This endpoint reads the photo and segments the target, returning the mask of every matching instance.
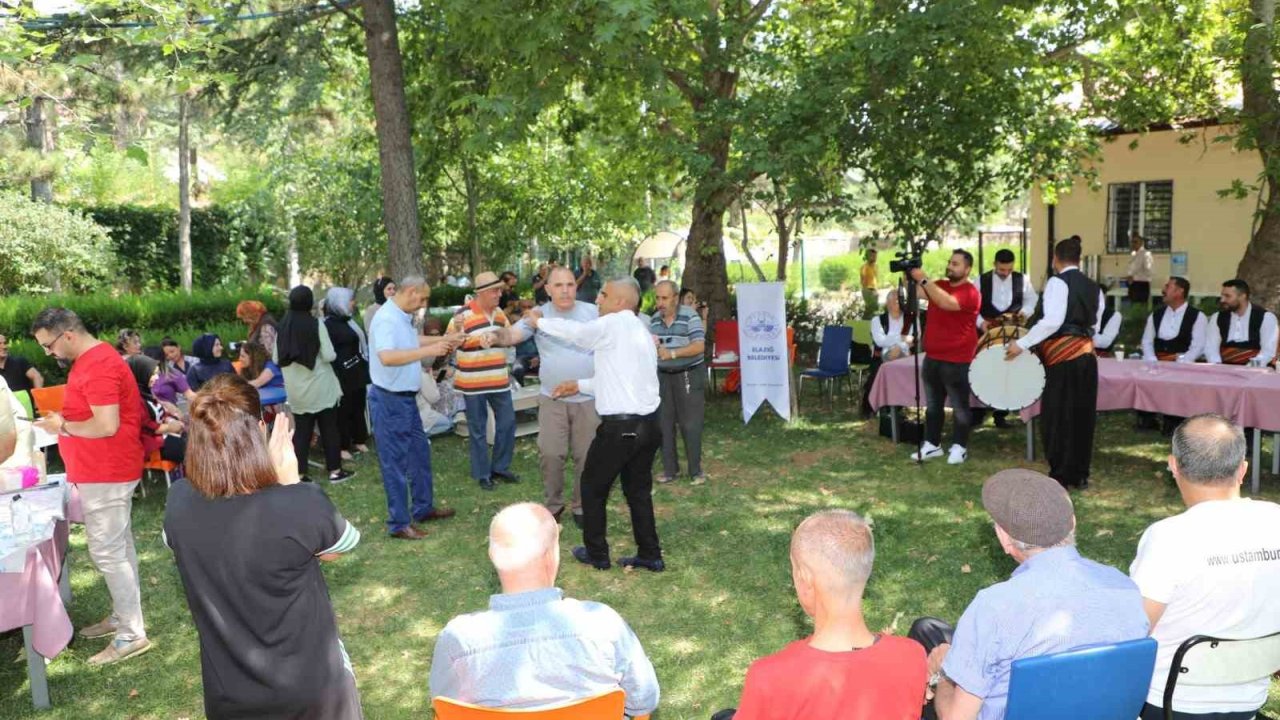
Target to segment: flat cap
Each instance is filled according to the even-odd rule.
[[[983,505],[994,521],[1016,540],[1039,547],[1050,547],[1060,542],[1074,530],[1074,511],[1072,502],[1066,490],[1056,481],[1041,473],[1025,469],[1010,469],[996,473],[987,479],[982,490]]]

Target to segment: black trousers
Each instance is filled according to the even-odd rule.
[[[1046,380],[1042,400],[1042,436],[1051,476],[1066,487],[1083,485],[1090,475],[1096,420],[1098,377],[1097,357],[1090,353],[1081,357],[1046,368]]]
[[[318,426],[321,443],[325,456],[327,469],[331,473],[341,469],[341,451],[337,418],[337,407],[312,414],[293,413],[295,424],[293,442],[299,466],[299,475],[308,475],[308,463],[310,443],[314,429]]]
[[[945,403],[949,397],[952,405],[954,424],[951,442],[962,447],[967,447],[973,420],[970,404],[971,392],[969,381],[969,364],[945,362],[926,357],[922,364],[922,378],[927,401],[925,436],[927,442],[940,446],[944,417]]]
[[[1145,304],[1149,302],[1150,294],[1150,282],[1146,281],[1131,281],[1128,286],[1127,297],[1133,303],[1138,303]]]
[[[623,492],[629,506],[635,540],[640,558],[654,561],[662,558],[651,496],[653,484],[652,467],[656,454],[663,441],[657,411],[641,418],[618,420],[603,415],[587,454],[581,484],[584,544],[592,560],[608,560],[606,504],[614,482],[620,475]]]
[[[367,387],[361,383],[351,387],[343,386],[343,395],[337,408],[337,423],[341,449],[350,451],[357,445],[362,445],[368,442],[369,434],[365,419],[365,411],[367,396]]]
[[[927,655],[940,645],[951,643],[953,639],[954,627],[939,618],[924,617],[914,621],[908,633],[907,637],[923,646]],[[921,715],[924,720],[937,720],[937,715],[932,700],[929,700],[923,708]]]

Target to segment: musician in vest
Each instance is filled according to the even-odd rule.
[[[1250,302],[1250,290],[1248,284],[1240,279],[1232,279],[1223,283],[1220,299],[1221,310],[1210,317],[1207,323],[1207,337],[1205,349],[1205,357],[1209,363],[1217,364],[1265,366],[1274,360],[1279,332],[1276,315]]]
[[[869,401],[869,394],[880,366],[884,362],[889,362],[909,355],[915,345],[913,321],[910,315],[903,311],[899,287],[890,290],[886,297],[885,311],[871,319],[872,349],[872,357],[868,365],[868,379],[863,385],[863,392],[861,408],[864,416],[870,416],[872,411]]]
[[[1013,270],[1015,256],[1011,250],[1002,247],[995,255],[994,269],[983,273],[978,280],[982,303],[976,322],[979,336],[994,328],[1004,325],[1022,326],[1024,316],[1029,316],[1037,303],[1037,296],[1029,277]],[[993,415],[995,426],[1002,428],[1008,427],[1006,411],[994,411]],[[985,417],[985,413],[979,412],[975,414],[975,425],[980,425]]]
[[[1113,345],[1121,329],[1122,317],[1115,309],[1114,298],[1109,298],[1104,295],[1102,309],[1093,339],[1096,354],[1100,356],[1112,357],[1114,352]]]
[[[1188,303],[1190,284],[1185,278],[1175,276],[1169,278],[1163,289],[1164,305],[1156,309],[1148,318],[1142,340],[1143,360],[1148,361],[1157,360],[1167,362],[1194,363],[1203,353],[1205,345],[1206,323],[1204,314]]]
[[[1011,360],[1025,351],[1035,348],[1045,367],[1045,386],[1042,396],[1041,426],[1051,476],[1065,487],[1083,489],[1088,487],[1095,432],[1098,380],[1098,368],[1092,340],[1102,296],[1098,285],[1079,270],[1081,241],[1073,237],[1056,243],[1053,264],[1056,274],[1047,281],[1033,325],[1025,336],[1006,346],[1006,359]]]

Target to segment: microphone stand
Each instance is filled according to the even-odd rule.
[[[917,283],[909,273],[903,273],[899,284],[900,288],[906,288],[905,309],[912,321],[913,342],[910,350],[913,357],[915,397],[915,406],[918,414],[921,407],[921,384],[919,351],[921,347],[919,300],[917,293]],[[922,455],[924,430],[924,423],[918,423],[916,465],[923,465]]]

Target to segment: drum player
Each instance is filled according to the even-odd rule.
[[[1028,276],[1013,270],[1015,256],[1011,250],[1002,247],[995,255],[994,268],[980,275],[979,284],[982,302],[976,323],[979,337],[1000,333],[1002,329],[1008,329],[1010,339],[1022,335],[1021,329],[1027,316],[1037,306],[1037,295]],[[1008,411],[998,410],[993,413],[994,424],[999,428],[1010,427],[1007,421]],[[975,415],[974,425],[981,425],[986,415],[980,412]]]
[[[1047,282],[1031,328],[1024,337],[1006,345],[1006,359],[1011,360],[1023,352],[1035,348],[1045,367],[1045,385],[1042,397],[1042,433],[1051,476],[1067,489],[1088,487],[1096,419],[1098,367],[1092,341],[1094,330],[1100,323],[1099,311],[1104,300],[1099,286],[1079,270],[1081,243],[1077,236],[1056,243],[1053,262],[1055,273]]]

